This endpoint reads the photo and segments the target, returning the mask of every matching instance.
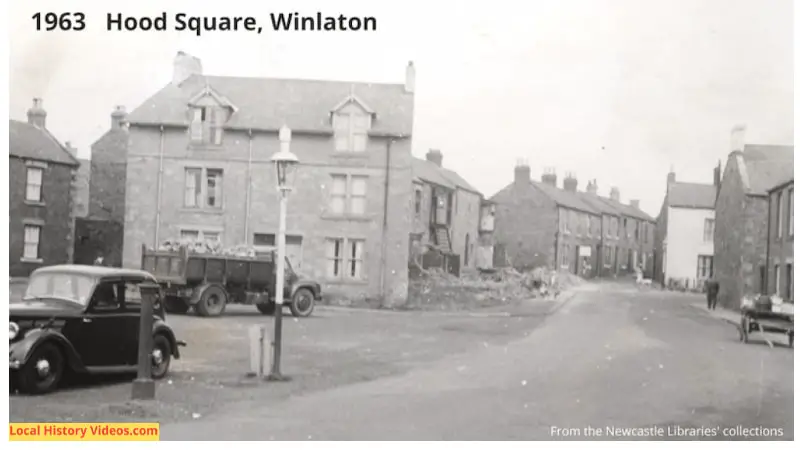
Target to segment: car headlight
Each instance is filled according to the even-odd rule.
[[[19,327],[16,323],[10,322],[9,325],[9,340],[12,340],[18,335],[19,331]]]

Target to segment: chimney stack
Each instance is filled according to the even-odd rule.
[[[571,172],[567,172],[564,179],[562,183],[565,191],[573,192],[577,192],[578,181],[575,174]]]
[[[431,162],[435,163],[437,166],[442,167],[443,154],[442,154],[440,150],[434,149],[430,149],[426,155],[426,159]]]
[[[631,207],[632,207],[638,210],[639,208],[640,210],[640,203],[638,199],[631,199],[629,202]]]
[[[415,93],[415,68],[413,64],[413,61],[409,61],[409,62],[406,68],[405,82],[404,89],[406,93]]]
[[[549,185],[553,187],[557,187],[557,176],[554,168],[550,167],[545,169],[544,173],[542,174],[541,181],[545,184]]]
[[[193,75],[202,75],[203,72],[202,67],[201,60],[182,51],[179,51],[174,59],[173,66],[173,78],[172,83],[177,86]]]
[[[673,166],[671,166],[667,178],[667,184],[668,186],[676,182],[676,174]]]
[[[42,98],[34,98],[33,101],[32,107],[27,111],[28,123],[42,129],[46,129],[46,120],[47,112],[43,109]]]
[[[733,127],[731,133],[731,152],[744,151],[745,141],[746,125],[740,124]]]
[[[127,116],[126,108],[124,106],[118,105],[112,113],[111,116],[111,129],[115,130],[123,128],[125,125],[125,120]]]
[[[515,167],[514,174],[514,181],[515,185],[525,186],[530,184],[531,178],[531,170],[529,165],[527,161],[522,159],[518,159]]]
[[[610,191],[610,196],[609,194],[610,199],[616,202],[620,202],[620,192],[618,188],[616,187],[612,187]]]
[[[586,192],[590,194],[595,195],[597,194],[597,184],[596,179],[592,179],[594,180],[591,180],[587,183]]]

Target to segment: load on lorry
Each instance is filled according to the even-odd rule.
[[[272,314],[275,310],[276,266],[274,261],[277,253],[274,247],[250,247],[242,246],[231,249],[222,249],[217,243],[166,241],[157,250],[142,245],[142,269],[152,274],[160,284],[164,293],[166,311],[174,313],[186,313],[193,307],[199,316],[210,317],[222,315],[228,303],[255,305],[262,314]],[[321,300],[321,288],[319,283],[302,277],[294,271],[288,259],[285,259],[284,303],[295,317],[307,317],[311,315],[316,302]]]

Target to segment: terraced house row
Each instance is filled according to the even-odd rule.
[[[521,162],[515,167],[514,182],[489,199],[494,203],[496,220],[494,238],[497,244],[494,259],[496,265],[510,265],[523,270],[538,267],[565,270],[583,277],[612,277],[634,272],[640,266],[647,277],[652,277],[655,219],[639,209],[638,200],[632,200],[627,204],[622,203],[619,189],[611,188],[609,198],[598,194],[596,180],[589,181],[585,191],[578,191],[578,181],[574,174],[567,174],[559,188],[555,170],[549,169],[543,174],[540,181],[531,180],[530,166]]]

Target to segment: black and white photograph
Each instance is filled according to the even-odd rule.
[[[8,37],[9,441],[238,441],[422,441],[614,441],[794,441],[794,105],[796,4],[791,0],[583,0],[377,2],[364,0],[187,1],[9,0],[4,17]]]

